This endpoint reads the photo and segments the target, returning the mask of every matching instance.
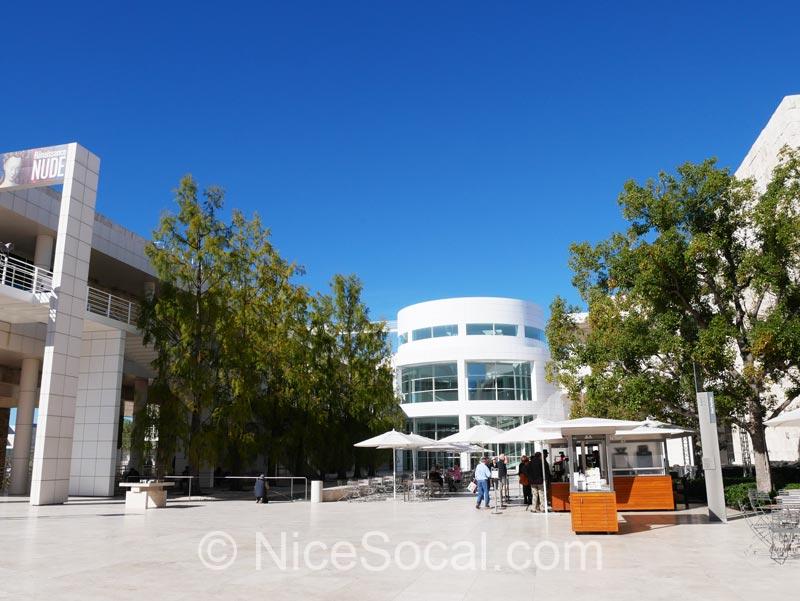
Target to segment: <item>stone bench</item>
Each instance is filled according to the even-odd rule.
[[[167,492],[166,488],[174,486],[174,482],[160,482],[130,482],[120,483],[119,486],[132,489],[126,492],[125,509],[126,513],[140,513],[148,509],[165,507],[167,499]]]

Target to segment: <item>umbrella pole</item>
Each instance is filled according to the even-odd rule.
[[[396,449],[392,447],[393,465],[393,498],[395,502],[396,500]]]

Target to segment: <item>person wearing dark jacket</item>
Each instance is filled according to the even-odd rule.
[[[544,485],[545,479],[550,480],[550,476],[548,466],[543,461],[541,452],[536,452],[533,457],[530,463],[530,480],[532,487],[532,503],[534,512],[538,512],[543,511],[547,502],[544,493]]]
[[[523,493],[523,501],[527,512],[532,503],[532,489],[530,481],[531,475],[531,463],[526,454],[521,457],[521,462],[519,468],[519,480]]]
[[[497,466],[498,472],[498,489],[499,499],[501,503],[501,507],[505,507],[505,503],[510,502],[509,488],[508,469],[507,465],[508,461],[506,454],[501,454],[499,458]]]
[[[256,498],[256,503],[262,502],[263,503],[268,503],[267,492],[267,484],[265,476],[261,474],[258,479],[256,479],[254,487],[254,494]]]

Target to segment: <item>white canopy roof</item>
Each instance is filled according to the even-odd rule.
[[[800,427],[800,409],[795,409],[795,410],[787,412],[764,422],[767,425],[773,427]]]
[[[623,429],[615,431],[614,438],[620,440],[662,440],[670,438],[678,438],[689,435],[693,431],[677,427],[665,428],[667,427],[656,427],[644,425],[631,429]]]
[[[468,429],[454,434],[444,438],[440,439],[440,442],[451,443],[463,442],[477,444],[485,443],[498,434],[502,432],[502,430],[483,424],[479,424]]]
[[[614,434],[617,430],[630,429],[643,425],[643,421],[635,421],[590,417],[583,417],[574,419],[547,423],[542,423],[540,428],[551,430],[555,429],[560,430],[562,434]]]

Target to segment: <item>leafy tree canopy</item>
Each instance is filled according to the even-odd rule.
[[[585,242],[571,245],[570,266],[574,274],[573,282],[589,309],[580,319],[561,297],[553,301],[547,332],[552,354],[548,377],[564,386],[574,401],[573,413],[635,418],[651,416],[688,425],[696,422],[695,377],[703,388],[715,392],[718,413],[751,434],[758,485],[765,490],[771,487],[763,421],[780,413],[800,395],[800,151],[784,149],[769,185],[761,192],[751,180],[741,181],[711,160],[681,165],[675,174],[663,173],[644,184],[627,181],[618,201],[629,227],[594,245]]]

